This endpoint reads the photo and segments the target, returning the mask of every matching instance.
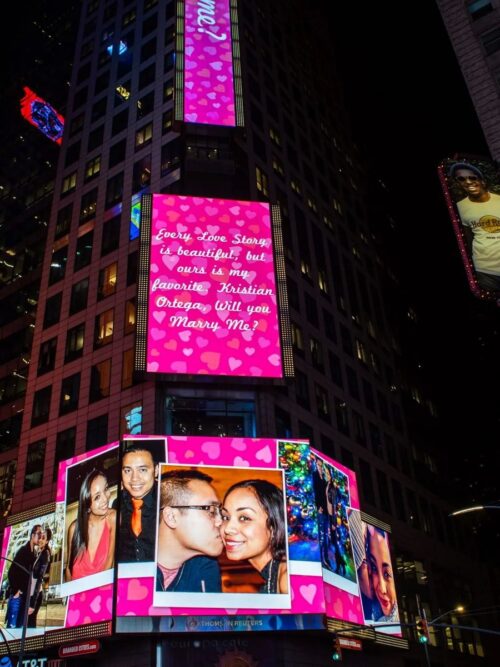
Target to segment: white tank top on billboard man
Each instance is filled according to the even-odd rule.
[[[478,284],[483,289],[493,291],[500,291],[500,195],[490,191],[485,176],[479,168],[467,162],[455,162],[449,170],[449,177],[456,182],[465,197],[457,202],[457,207],[461,222],[464,228],[466,239],[472,249],[472,258]]]

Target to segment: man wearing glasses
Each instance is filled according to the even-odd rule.
[[[158,535],[157,570],[157,590],[173,592],[200,592],[221,593],[220,567],[216,559],[224,549],[219,529],[222,523],[219,500],[211,482],[211,477],[199,471],[188,469],[170,471],[162,475],[160,486],[160,511]]]
[[[467,242],[472,251],[472,258],[476,274],[478,285],[485,290],[500,291],[500,195],[489,191],[486,179],[481,170],[468,162],[456,162],[450,167],[449,176],[454,179],[460,191],[466,197],[457,202],[457,208],[464,229]]]
[[[31,578],[30,574],[37,556],[37,547],[39,539],[43,534],[42,526],[37,524],[32,527],[29,541],[18,550],[10,566],[8,574],[9,585],[11,594],[8,603],[6,615],[6,628],[18,628],[23,626],[27,590],[29,599],[30,592],[27,588]]]

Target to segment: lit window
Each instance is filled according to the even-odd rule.
[[[117,280],[117,263],[115,262],[100,270],[98,284],[98,301],[110,295],[115,293]]]
[[[364,363],[367,363],[367,356],[366,349],[363,342],[358,339],[355,340],[356,350],[356,355],[358,359]]]
[[[131,299],[126,302],[125,307],[125,314],[124,333],[126,334],[135,332],[136,312],[135,299]]]
[[[87,162],[85,169],[85,182],[95,177],[100,173],[101,165],[101,157],[100,155]]]
[[[332,202],[333,207],[336,212],[340,215],[343,215],[343,211],[342,206],[338,200],[334,198]]]
[[[110,309],[105,311],[96,317],[95,324],[95,330],[94,345],[97,347],[104,345],[111,342],[113,338],[114,318],[114,309]]]
[[[140,129],[136,132],[135,145],[136,148],[139,148],[144,145],[148,143],[152,140],[153,132],[153,123],[149,123]]]
[[[299,326],[293,322],[291,324],[292,343],[295,350],[303,352],[304,350],[303,337],[302,332]]]
[[[281,163],[276,156],[273,155],[272,162],[272,166],[274,171],[279,175],[283,177],[284,175],[284,171],[283,167]]]
[[[277,132],[274,128],[270,127],[269,130],[269,135],[271,139],[277,146],[281,146],[281,141],[279,136]]]
[[[76,171],[71,174],[65,177],[62,184],[61,194],[66,194],[76,188],[76,183],[77,175]]]
[[[296,194],[301,195],[301,187],[299,182],[293,179],[290,182],[290,186],[291,188]]]
[[[326,271],[322,269],[318,271],[318,285],[320,289],[324,294],[328,294],[328,283]]]
[[[263,195],[267,196],[269,195],[268,186],[268,179],[266,174],[258,167],[256,167],[256,182],[257,190],[263,194]]]

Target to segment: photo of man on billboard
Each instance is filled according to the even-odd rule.
[[[472,160],[451,161],[447,162],[447,182],[455,204],[467,253],[471,260],[478,287],[489,292],[500,292],[500,183],[494,166],[491,162]]]
[[[290,608],[290,592],[287,552],[287,535],[283,471],[271,469],[247,469],[161,465],[157,553],[157,577],[155,597],[155,606],[170,604],[186,607],[192,606],[217,608],[231,606]],[[261,594],[269,595],[271,600],[263,601]]]
[[[121,447],[121,484],[118,552],[117,561],[122,563],[154,562],[157,516],[157,495],[158,467],[160,462],[166,460],[165,439],[124,438]]]

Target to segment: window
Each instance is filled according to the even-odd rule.
[[[75,142],[67,149],[64,163],[65,167],[69,166],[73,163],[79,158],[81,150],[81,139]]]
[[[154,107],[154,91],[152,91],[141,98],[137,102],[137,121],[153,111]]]
[[[319,385],[315,384],[315,392],[317,413],[320,418],[329,423],[330,421],[330,414],[328,392],[324,388]]]
[[[117,276],[117,261],[112,263],[99,271],[97,300],[99,301],[115,293],[116,292]]]
[[[360,399],[360,394],[358,380],[357,376],[354,370],[350,366],[346,365],[346,369],[347,381],[349,392],[352,397],[358,400]]]
[[[310,346],[311,360],[313,365],[317,370],[322,371],[324,370],[324,362],[322,345],[318,340],[311,336],[310,339]]]
[[[0,516],[5,518],[10,512],[14,489],[17,465],[17,461],[15,460],[0,465]]]
[[[89,152],[94,149],[102,145],[104,136],[104,125],[102,125],[90,132],[88,142],[88,150]]]
[[[95,320],[94,343],[94,347],[99,347],[111,342],[113,338],[114,316],[114,309],[109,309],[97,316]]]
[[[150,58],[155,55],[156,51],[156,38],[152,38],[152,39],[142,45],[140,53],[140,62],[142,63]]]
[[[367,353],[366,348],[363,342],[357,338],[355,340],[356,354],[357,358],[363,363],[366,364],[367,362]]]
[[[35,392],[34,396],[33,405],[31,425],[34,426],[47,422],[49,415],[51,398],[52,386],[50,385]]]
[[[292,342],[294,351],[304,356],[304,346],[302,330],[296,323],[292,321],[291,324],[291,330]]]
[[[161,153],[161,176],[164,176],[179,166],[181,158],[181,145],[179,140],[176,139],[162,146]]]
[[[165,134],[171,131],[173,126],[173,111],[174,110],[170,109],[163,113],[162,120],[162,134]]]
[[[55,240],[56,240],[67,234],[70,230],[72,218],[73,204],[70,204],[61,209],[58,213],[55,234]]]
[[[315,326],[315,327],[319,327],[319,320],[317,306],[315,300],[306,292],[305,297],[306,315],[308,322]]]
[[[307,376],[302,372],[296,369],[296,380],[295,385],[296,399],[299,404],[305,408],[309,409],[310,405],[309,395],[308,380]]]
[[[493,11],[493,7],[490,0],[468,0],[467,5],[467,9],[473,21],[474,21],[488,14]]]
[[[75,256],[74,270],[75,272],[91,263],[91,261],[93,242],[93,230],[81,236],[77,240]]]
[[[87,101],[88,95],[88,86],[84,86],[76,92],[74,97],[73,110],[74,111],[80,107]]]
[[[368,504],[375,505],[375,495],[372,476],[370,466],[365,460],[359,459],[359,463],[361,483],[365,500]]]
[[[84,343],[85,324],[81,323],[67,331],[65,351],[65,363],[72,361],[82,356]]]
[[[364,422],[362,415],[356,411],[352,409],[352,417],[354,437],[357,443],[361,445],[366,445],[366,438]]]
[[[256,167],[256,184],[257,190],[267,197],[269,196],[269,191],[268,178],[266,174],[258,167]]]
[[[135,144],[136,150],[146,145],[152,141],[153,133],[153,123],[151,122],[137,130],[135,137]]]
[[[83,195],[80,206],[80,224],[84,223],[93,218],[95,218],[95,214],[97,206],[97,188],[93,189]]]
[[[140,71],[139,76],[138,88],[141,90],[148,85],[154,82],[155,78],[155,63],[151,64],[151,65]]]
[[[390,514],[392,510],[391,506],[389,487],[387,478],[386,474],[379,470],[377,470],[376,473],[380,504],[381,509]]]
[[[85,117],[83,113],[81,113],[73,118],[70,125],[70,129],[69,136],[72,137],[76,134],[82,130],[84,123],[84,119]]]
[[[142,28],[142,38],[154,31],[157,26],[158,21],[158,17],[157,13],[155,13],[143,21]],[[150,7],[154,4],[150,2],[148,7]]]
[[[46,440],[43,439],[31,444],[28,448],[27,459],[24,482],[24,492],[30,491],[41,487],[43,478],[43,471],[45,458]]]
[[[133,169],[133,176],[132,191],[137,192],[150,184],[151,178],[151,155],[147,155],[135,163]]]
[[[342,371],[342,365],[340,359],[336,354],[329,350],[328,357],[329,355],[330,373],[333,381],[337,386],[342,387],[344,386]]]
[[[292,426],[290,414],[284,410],[277,406],[275,406],[275,432],[277,437],[282,438],[292,438]]]
[[[55,363],[57,344],[57,336],[51,339],[42,343],[40,347],[37,374],[39,376],[54,369]]]
[[[255,402],[247,400],[205,399],[169,396],[166,401],[167,415],[166,432],[175,435],[185,435],[191,433],[196,433],[200,435],[210,435],[222,437],[253,437],[255,433]],[[141,404],[133,404],[124,409],[125,415],[124,432],[134,433],[133,429],[140,428],[142,418],[140,413],[133,411],[141,408]],[[137,427],[134,422],[138,422]]]
[[[109,169],[116,165],[125,160],[126,150],[126,139],[124,139],[111,146],[109,153]]]
[[[134,333],[135,329],[136,319],[136,307],[135,298],[127,301],[125,305],[125,309],[124,334]]]
[[[381,434],[380,429],[374,424],[370,422],[369,427],[370,440],[373,453],[378,457],[381,458],[383,457],[383,448]]]
[[[334,401],[335,407],[335,411],[337,422],[337,427],[339,431],[348,436],[350,431],[349,428],[348,412],[347,405],[345,401],[341,399],[336,397]]]
[[[98,76],[95,82],[94,96],[96,96],[101,92],[106,89],[109,84],[110,76],[110,71],[108,70]]]
[[[49,327],[59,322],[61,309],[62,299],[62,292],[59,292],[46,300],[44,317],[43,326],[44,329]]]
[[[127,264],[127,277],[126,281],[128,287],[129,286],[135,283],[137,278],[138,262],[138,252],[134,251],[128,255]]]
[[[108,359],[96,364],[91,367],[90,389],[89,396],[89,402],[94,402],[109,396],[110,392],[111,366],[111,359]]]
[[[375,404],[373,388],[371,384],[365,379],[362,380],[364,400],[367,407],[373,412],[375,412]]]
[[[124,173],[120,171],[120,173],[108,179],[107,183],[105,204],[105,208],[108,209],[121,202],[123,195],[123,187]]]
[[[76,429],[74,426],[57,434],[53,474],[53,481],[57,481],[59,463],[72,457],[75,451]]]
[[[80,373],[76,373],[62,380],[61,387],[59,414],[62,415],[66,414],[78,408],[79,393],[80,387]]]
[[[101,118],[106,114],[107,104],[107,99],[108,98],[104,97],[98,101],[92,106],[91,115],[91,122],[94,122]]]
[[[101,249],[101,257],[119,248],[121,215],[118,215],[105,222],[103,226]]]
[[[85,168],[85,176],[84,180],[87,182],[98,176],[100,172],[101,166],[101,157],[102,156],[98,155],[87,162]]]
[[[103,414],[87,422],[86,445],[86,451],[90,451],[107,443],[108,433],[108,414]]]
[[[53,252],[50,266],[49,277],[49,286],[63,279],[65,275],[65,271],[67,262],[68,247],[66,244],[65,246]]]
[[[134,348],[130,348],[123,353],[122,360],[122,389],[125,389],[133,385],[134,361]]]
[[[128,107],[113,117],[112,126],[112,136],[114,136],[120,132],[126,129],[128,124]]]
[[[400,520],[404,521],[406,518],[406,511],[403,493],[401,485],[396,479],[392,479],[392,490],[394,502],[396,517]]]
[[[69,311],[69,314],[72,315],[86,308],[87,306],[88,297],[89,279],[85,278],[72,286]]]
[[[76,171],[63,178],[61,193],[62,196],[67,194],[75,190],[76,186],[77,178],[77,173]]]

